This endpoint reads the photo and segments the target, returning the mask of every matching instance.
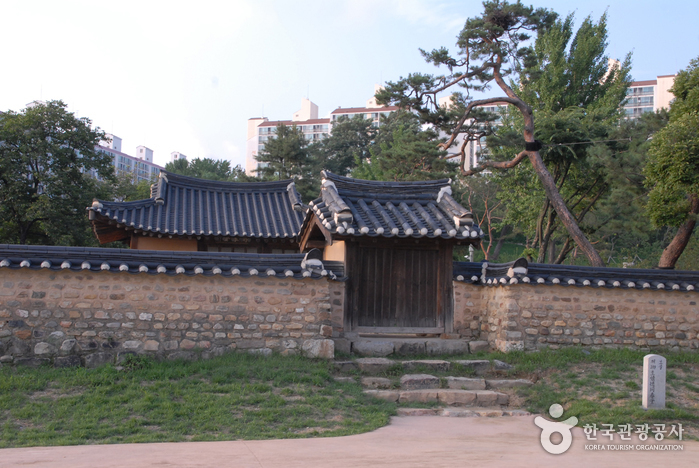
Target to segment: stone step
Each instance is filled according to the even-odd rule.
[[[439,389],[441,385],[440,378],[426,374],[406,374],[401,377],[400,382],[401,389],[406,390],[433,389]]]
[[[361,372],[372,374],[377,374],[382,373],[387,371],[396,364],[396,361],[391,360],[386,358],[359,358],[355,362]]]
[[[403,361],[402,363],[403,369],[407,370],[411,370],[422,367],[437,371],[449,371],[451,364],[449,361],[441,360],[412,360],[408,361]]]
[[[532,414],[528,411],[516,409],[485,408],[483,407],[471,407],[467,409],[462,407],[445,407],[441,408],[397,408],[397,416],[432,416],[455,417],[505,417],[528,416]]]
[[[446,378],[448,388],[470,390],[498,390],[525,387],[533,385],[532,380],[522,379],[489,379],[477,378],[455,377],[450,376]]]
[[[515,367],[500,360],[493,360],[492,365],[490,361],[486,360],[458,360],[453,362],[453,364],[460,367],[473,370],[477,375],[481,375],[491,370],[501,370],[501,371],[513,369]]]
[[[489,390],[477,390],[473,391],[469,390],[447,389],[422,389],[418,390],[364,390],[365,394],[389,401],[400,403],[409,403],[413,402],[428,403],[439,403],[456,406],[483,406],[506,405],[509,403],[509,396],[506,394]]]
[[[365,388],[380,389],[391,389],[393,385],[391,379],[379,377],[361,377],[361,383]]]
[[[435,371],[446,372],[453,369],[469,369],[477,375],[482,375],[491,370],[510,370],[514,366],[498,360],[493,360],[492,364],[487,360],[457,360],[452,362],[444,360],[414,360],[402,361],[385,358],[358,358],[360,359],[345,361],[334,361],[333,364],[336,370],[340,372],[354,372],[359,371],[366,374],[378,374],[386,372],[391,369],[398,366],[402,366],[403,370],[409,371],[414,369],[427,368]],[[491,379],[494,380],[508,380],[506,379]],[[520,385],[527,385],[523,383]]]

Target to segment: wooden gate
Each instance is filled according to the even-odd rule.
[[[352,329],[361,332],[388,333],[444,333],[445,311],[452,304],[444,298],[451,298],[451,275],[445,278],[442,266],[443,251],[435,246],[431,248],[406,248],[393,246],[363,245],[351,249],[352,264],[350,273],[351,277],[349,305],[351,313]]]

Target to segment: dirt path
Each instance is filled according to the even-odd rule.
[[[518,467],[573,467],[670,466],[678,468],[695,466],[699,457],[699,441],[666,441],[662,443],[683,444],[684,451],[585,451],[586,442],[581,428],[574,428],[572,447],[564,454],[556,456],[545,453],[539,442],[540,430],[533,424],[533,417],[474,418],[420,417],[395,417],[390,425],[370,433],[346,437],[285,440],[75,446],[7,449],[0,450],[0,467],[104,468],[111,467],[143,468],[148,467],[361,467],[453,467],[457,466]],[[638,444],[637,439],[625,444]]]

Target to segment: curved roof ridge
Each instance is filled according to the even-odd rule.
[[[338,190],[355,188],[363,190],[372,190],[382,191],[387,190],[395,193],[404,189],[409,191],[409,193],[415,193],[415,190],[421,188],[427,191],[434,191],[438,192],[441,187],[451,185],[451,179],[443,179],[423,181],[403,181],[399,182],[387,181],[379,181],[356,179],[338,175],[324,169],[321,174],[324,178],[333,182],[337,186]]]
[[[164,177],[169,185],[189,188],[194,187],[200,190],[205,182],[206,189],[225,189],[221,191],[247,191],[243,189],[258,190],[264,187],[268,192],[271,188],[280,191],[285,191],[290,183],[294,182],[293,178],[276,181],[242,182],[221,181],[192,177],[161,170],[161,177]]]

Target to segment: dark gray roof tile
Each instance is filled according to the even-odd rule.
[[[451,196],[450,179],[418,182],[393,182],[369,181],[347,178],[323,171],[323,182],[320,197],[311,203],[311,208],[323,225],[333,234],[362,236],[451,238],[477,241],[483,234],[478,226],[474,225],[471,213],[455,201]]]
[[[161,171],[160,178],[151,191],[153,198],[130,202],[115,202],[96,200],[89,209],[93,222],[109,222],[138,231],[183,236],[218,236],[291,239],[297,235],[303,221],[303,205],[292,180],[245,183],[213,181],[193,178]]]
[[[0,243],[0,268],[20,269],[18,268],[83,271],[88,270],[96,272],[100,271],[175,275],[179,274],[213,276],[265,276],[304,278],[318,278],[326,276],[332,279],[342,279],[344,275],[344,263],[334,261],[322,261],[322,268],[302,268],[305,254],[258,254],[156,251],[96,248],[9,245]]]
[[[691,271],[609,268],[529,263],[524,259],[519,259],[515,262],[496,264],[485,262],[454,262],[453,275],[454,279],[461,282],[494,286],[517,283],[602,288],[645,289],[676,291],[695,291],[699,284],[699,272]]]

